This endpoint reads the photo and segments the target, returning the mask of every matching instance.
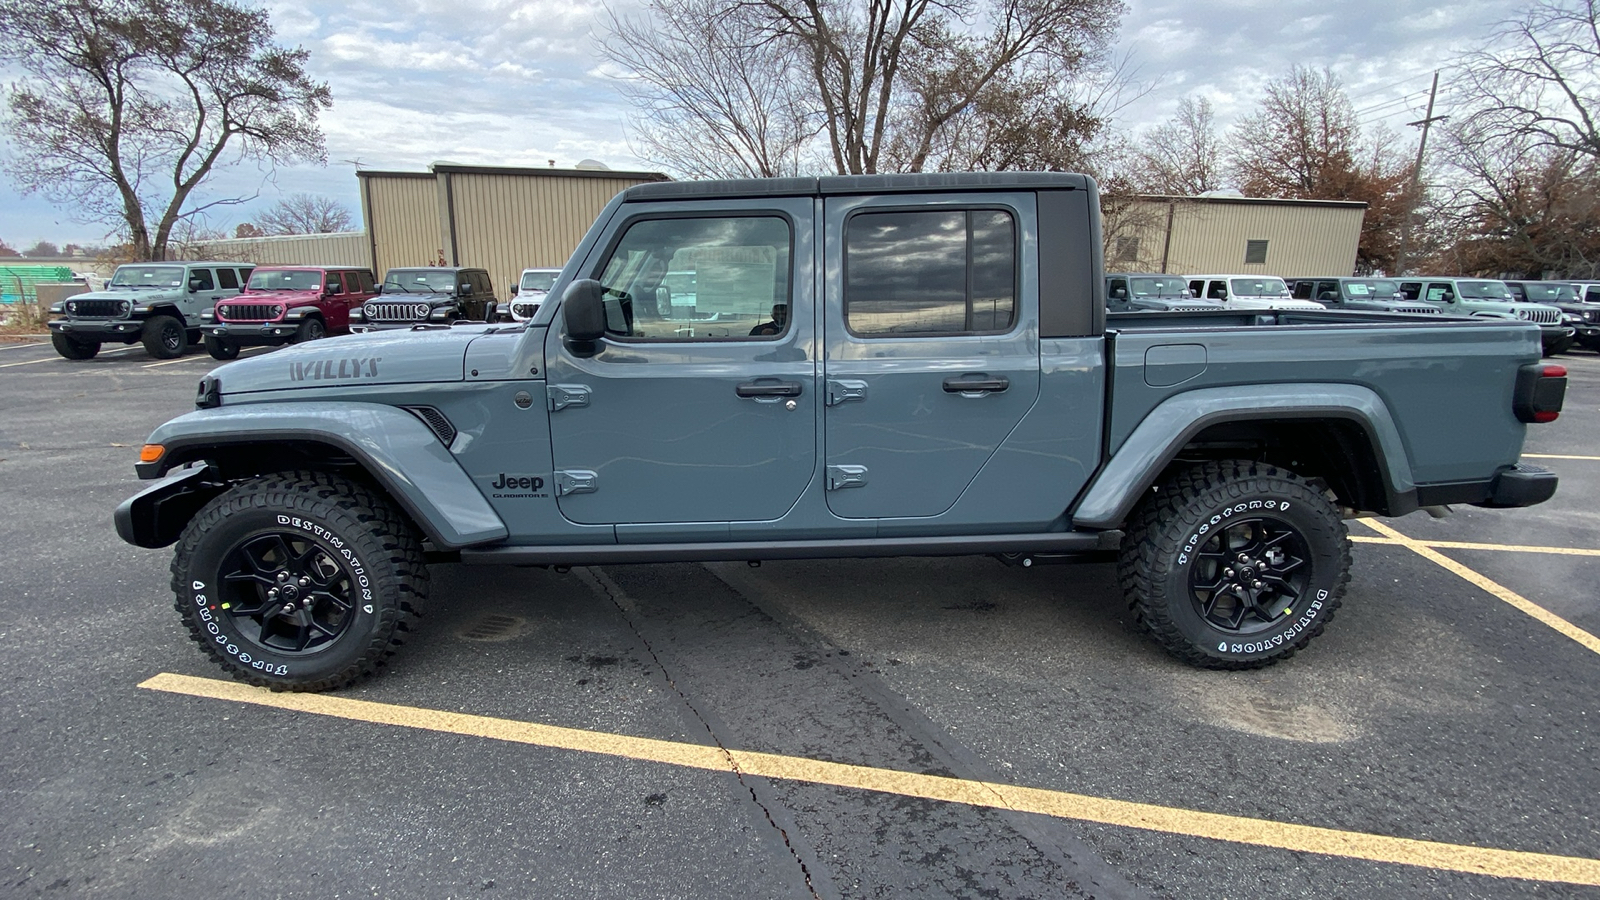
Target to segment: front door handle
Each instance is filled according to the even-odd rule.
[[[953,376],[943,381],[943,391],[950,393],[997,393],[1006,391],[1009,386],[1009,379],[1005,376],[990,376],[982,374],[970,374],[961,376]]]
[[[742,398],[771,399],[787,397],[799,397],[802,392],[802,383],[793,381],[753,381],[739,384],[736,388],[736,395]]]

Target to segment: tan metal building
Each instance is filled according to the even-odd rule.
[[[370,266],[370,248],[365,232],[338,232],[319,234],[272,236],[206,241],[198,251],[203,259],[247,261],[259,265],[307,265]]]
[[[1248,198],[1227,196],[1183,197],[1140,195],[1132,197],[1102,197],[1107,271],[1139,271],[1184,274],[1235,273],[1287,276],[1310,275],[1353,275],[1366,204],[1361,202]]]
[[[498,297],[504,302],[524,267],[561,267],[603,207],[619,192],[636,184],[669,180],[660,173],[619,171],[586,167],[574,169],[493,167],[435,163],[428,172],[357,171],[372,266],[379,277],[390,268],[429,265],[461,265],[488,269]]]

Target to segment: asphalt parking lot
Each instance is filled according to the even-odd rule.
[[[1600,433],[1600,356],[1575,352],[1565,414],[1555,424],[1531,427],[1526,459],[1562,475],[1557,497],[1537,508],[1351,523],[1356,563],[1344,608],[1307,653],[1265,671],[1203,672],[1173,662],[1131,625],[1108,564],[1009,569],[987,558],[790,562],[549,570],[436,566],[426,624],[383,676],[330,695],[273,695],[225,681],[180,630],[169,590],[169,552],[133,549],[113,534],[110,511],[139,486],[131,464],[152,427],[191,408],[196,379],[216,364],[202,353],[160,363],[136,348],[69,363],[43,345],[0,344],[0,733],[0,895],[22,897],[1049,897],[1148,898],[1600,897]]]

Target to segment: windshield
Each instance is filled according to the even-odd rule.
[[[252,291],[309,291],[321,289],[323,276],[320,271],[297,270],[277,270],[255,269],[248,282],[248,289]]]
[[[1144,297],[1163,297],[1180,298],[1189,296],[1187,282],[1179,278],[1166,278],[1141,277],[1128,279],[1133,296]]]
[[[551,288],[555,279],[559,273],[558,271],[528,271],[523,273],[518,290],[523,292],[532,291],[548,292]]]
[[[159,266],[144,266],[119,266],[109,283],[109,287],[178,287],[182,285],[185,270],[181,267]]]
[[[1460,281],[1458,285],[1460,298],[1468,299],[1508,301],[1514,300],[1509,290],[1501,281]]]
[[[452,293],[457,282],[457,275],[453,270],[423,269],[421,270],[392,270],[386,274],[383,289],[385,293],[393,292],[426,293]]]
[[[1231,278],[1230,285],[1233,296],[1250,297],[1275,296],[1291,296],[1286,284],[1281,278],[1269,277],[1261,278]]]
[[[1529,283],[1525,282],[1522,286],[1529,301],[1538,302],[1578,302],[1579,298],[1575,286],[1568,284],[1538,283]]]
[[[1353,299],[1373,299],[1387,301],[1399,299],[1400,290],[1398,282],[1389,280],[1373,279],[1348,281],[1344,283],[1346,296]]]

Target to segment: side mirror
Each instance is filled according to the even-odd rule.
[[[519,284],[513,284],[510,288],[510,292],[513,297],[519,294]]]
[[[493,323],[497,321],[497,310],[498,304],[496,300],[491,300],[486,303],[484,315],[484,321],[487,323]]]
[[[375,285],[373,290],[373,294],[377,295],[383,293],[383,286],[380,282],[379,284]]]
[[[325,284],[322,292],[323,296],[331,296],[337,292],[334,284]]]
[[[193,293],[201,290],[202,284],[201,280],[197,278],[191,278],[188,282],[188,288],[189,292]]]
[[[1124,288],[1118,287],[1112,289],[1111,296],[1115,299],[1122,300],[1127,298],[1127,292]]]
[[[604,288],[597,280],[583,279],[572,282],[564,293],[562,300],[563,325],[567,339],[571,342],[592,343],[601,339],[607,331],[607,320],[604,302]]]
[[[1323,291],[1317,298],[1319,302],[1330,303],[1338,301],[1338,295],[1332,291]]]

